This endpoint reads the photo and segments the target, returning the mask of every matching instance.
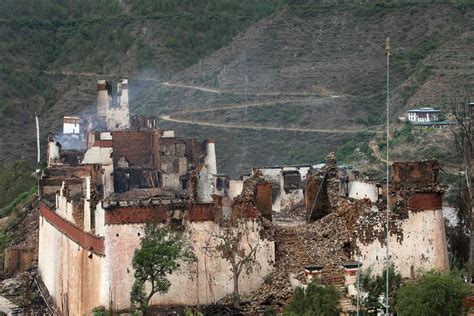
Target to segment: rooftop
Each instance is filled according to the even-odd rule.
[[[435,113],[442,112],[439,110],[437,110],[431,107],[424,107],[422,108],[409,110],[408,112],[421,112],[425,113],[428,112]]]

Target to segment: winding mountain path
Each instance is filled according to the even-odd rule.
[[[244,129],[259,130],[284,131],[310,133],[320,133],[343,134],[347,134],[365,132],[373,132],[380,133],[376,130],[362,129],[324,129],[308,128],[286,127],[278,127],[251,125],[236,125],[217,123],[213,123],[204,121],[184,119],[174,117],[177,115],[191,113],[195,113],[210,112],[233,109],[238,109],[252,107],[270,106],[280,103],[293,103],[300,102],[303,100],[287,99],[277,99],[277,100],[262,102],[238,104],[229,104],[229,105],[217,108],[195,109],[181,111],[170,115],[161,115],[160,119],[171,122],[185,124],[231,129]],[[229,90],[222,90],[212,89],[200,86],[187,85],[175,83],[163,82],[160,84],[169,87],[174,87],[192,89],[212,93],[237,93]],[[305,93],[291,93],[269,92],[263,93],[253,93],[253,95],[266,96],[316,96],[315,94]],[[326,99],[341,98],[346,96],[333,95],[325,97],[320,95],[316,95],[323,101]]]
[[[322,133],[343,134],[358,133],[360,132],[371,131],[366,129],[354,130],[342,130],[322,129],[302,128],[280,127],[261,126],[247,125],[234,125],[215,123],[211,123],[202,121],[173,118],[168,115],[161,115],[160,119],[167,121],[178,123],[203,126],[214,127],[229,129],[243,129],[260,130],[283,131],[288,131],[310,133]]]
[[[202,86],[189,85],[177,83],[161,82],[160,84],[167,87],[185,88],[190,89],[198,90],[211,93],[222,94],[252,95],[253,96],[291,96],[298,97],[313,96],[331,98],[342,98],[347,96],[331,95],[333,96],[325,96],[320,93],[300,92],[291,92],[275,91],[259,92],[245,91],[224,89],[220,89],[210,88]],[[150,78],[139,78],[142,79],[147,80]]]
[[[294,103],[301,102],[302,98],[297,100],[285,98],[275,100],[250,103],[230,104],[216,108],[194,109],[185,110],[168,115],[160,115],[161,120],[177,123],[229,129],[243,129],[260,130],[283,131],[310,133],[320,133],[343,134],[366,132],[372,132],[381,133],[377,130],[361,129],[323,129],[307,128],[262,126],[252,125],[234,125],[217,123],[213,123],[202,121],[178,118],[174,117],[181,114],[212,112],[224,110],[240,109],[244,108],[269,106],[281,103]],[[218,89],[201,86],[190,85],[178,83],[172,83],[167,81],[163,82],[156,78],[144,77],[134,77],[139,80],[152,81],[158,82],[160,85],[171,88],[181,88],[190,89],[217,94],[235,94],[240,95],[290,97],[320,97],[322,102],[327,99],[344,98],[350,96],[338,95],[325,96],[320,94],[303,92],[250,92],[234,90]],[[110,75],[100,74],[89,72],[57,71],[45,71],[45,73],[52,75],[61,75],[68,76],[75,75],[85,77],[110,77]]]
[[[377,159],[385,163],[393,164],[392,163],[392,162],[382,158],[381,155],[380,151],[375,141],[373,140],[369,142],[369,146],[373,152],[373,153]]]

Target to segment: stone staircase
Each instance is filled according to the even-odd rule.
[[[342,295],[342,297],[340,301],[339,300],[340,315],[352,315],[350,314],[356,311],[356,306],[352,303],[352,299],[346,294],[346,288],[343,286],[337,286],[338,289]]]

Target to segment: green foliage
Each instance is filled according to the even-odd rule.
[[[293,301],[286,306],[282,315],[289,316],[324,316],[339,315],[338,305],[341,295],[337,289],[333,286],[324,286],[317,280],[308,284],[306,290],[299,288],[295,290]]]
[[[370,140],[373,135],[372,133],[359,133],[352,139],[346,142],[337,148],[336,154],[337,160],[346,163],[363,160],[363,159],[368,160],[372,162],[376,161],[376,157],[373,154],[368,144]]]
[[[395,62],[399,61],[400,62],[408,61],[410,63],[411,67],[415,67],[418,63],[429,55],[433,51],[437,48],[438,44],[432,39],[427,38],[422,41],[419,45],[412,49],[406,52],[402,52],[398,54],[394,57]]]
[[[369,314],[383,308],[382,304],[379,301],[379,297],[383,295],[385,298],[386,288],[386,268],[381,275],[373,275],[370,268],[365,271],[361,272],[359,277],[361,289],[361,291],[366,292],[368,295],[366,299],[361,301],[361,308]],[[392,263],[389,267],[389,301],[392,302],[396,299],[398,290],[399,290],[401,282],[401,276]]]
[[[396,131],[394,132],[392,140],[390,142],[390,146],[393,146],[399,143],[411,143],[415,140],[413,133],[413,125],[409,122],[405,122],[401,130],[400,131]]]
[[[94,316],[110,316],[112,315],[112,311],[108,310],[103,307],[95,307],[94,309],[93,307],[92,314]]]
[[[9,215],[19,207],[32,200],[36,195],[36,190],[37,192],[36,186],[29,190],[31,191],[24,192],[18,195],[14,200],[4,207],[0,209],[0,218]]]
[[[8,166],[0,167],[0,216],[6,215],[20,202],[27,198],[35,189],[35,179],[32,175],[35,169],[35,167],[33,163],[24,160],[20,160]]]
[[[444,315],[448,316],[461,315],[465,315],[467,310],[462,301],[469,295],[470,291],[468,285],[463,282],[459,274],[455,272],[449,273],[432,270],[423,274],[418,280],[404,284],[400,289],[396,302],[396,306],[397,314],[401,316],[410,315],[431,316]]]
[[[181,263],[189,263],[195,260],[195,256],[192,251],[183,233],[163,227],[159,227],[153,224],[147,224],[145,228],[145,235],[141,241],[140,248],[136,249],[132,262],[133,267],[135,271],[134,275],[135,281],[132,287],[131,296],[131,302],[134,306],[138,305],[139,309],[144,312],[148,309],[148,305],[151,298],[156,294],[163,294],[167,292],[171,284],[166,275],[172,273],[179,268]],[[150,291],[148,294],[145,286],[148,281],[150,285]]]
[[[203,314],[194,308],[190,307],[186,307],[185,311],[184,312],[184,316],[203,316]]]
[[[233,37],[257,20],[274,12],[284,4],[285,0],[244,1],[222,0],[200,0],[194,1],[182,0],[178,1],[170,0],[140,0],[131,2],[131,11],[135,19],[146,20],[160,20],[163,31],[160,35],[165,46],[173,58],[180,64],[180,68],[186,67],[195,63],[202,57],[219,48],[224,46],[231,41]],[[150,50],[143,53],[146,58],[152,58]],[[139,62],[144,61],[139,58]]]

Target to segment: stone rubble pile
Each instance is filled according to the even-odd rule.
[[[249,202],[254,203],[255,201],[255,197],[257,185],[263,183],[267,182],[263,176],[262,171],[258,169],[254,171],[254,172],[249,178],[244,181],[242,190],[241,194],[240,194],[234,198],[234,204],[245,203]]]
[[[7,237],[10,241],[10,247],[15,248],[36,248],[38,241],[38,223],[39,219],[38,206],[38,202],[35,198],[33,201],[28,203],[21,209],[17,212],[17,217],[13,219],[14,223],[6,229],[6,233]]]
[[[366,245],[371,243],[377,239],[381,245],[385,245],[386,235],[385,225],[386,221],[386,210],[384,205],[384,209],[376,208],[366,211],[363,216],[358,219],[356,235],[362,243]],[[397,237],[397,241],[401,243],[403,239],[403,232],[401,224],[402,224],[404,218],[404,214],[399,212],[396,210],[392,210],[389,214],[389,226],[391,236],[395,235]]]
[[[3,280],[0,284],[0,295],[17,305],[17,307],[12,310],[12,315],[54,315],[56,311],[49,296],[46,291],[44,286],[39,279],[37,273],[37,267],[35,264],[33,267],[22,273],[18,274],[12,278]],[[45,299],[50,301],[46,304]]]
[[[310,224],[294,226],[274,226],[274,236],[276,251],[275,271],[266,277],[264,284],[255,292],[245,298],[251,312],[268,309],[272,309],[278,311],[293,298],[293,289],[290,276],[301,280],[305,265],[316,264],[323,266],[322,275],[322,282],[340,287],[344,285],[344,275],[340,265],[346,261],[352,260],[355,250],[355,241],[359,216],[370,211],[371,204],[369,200],[358,200],[352,201],[340,198],[332,213]]]

